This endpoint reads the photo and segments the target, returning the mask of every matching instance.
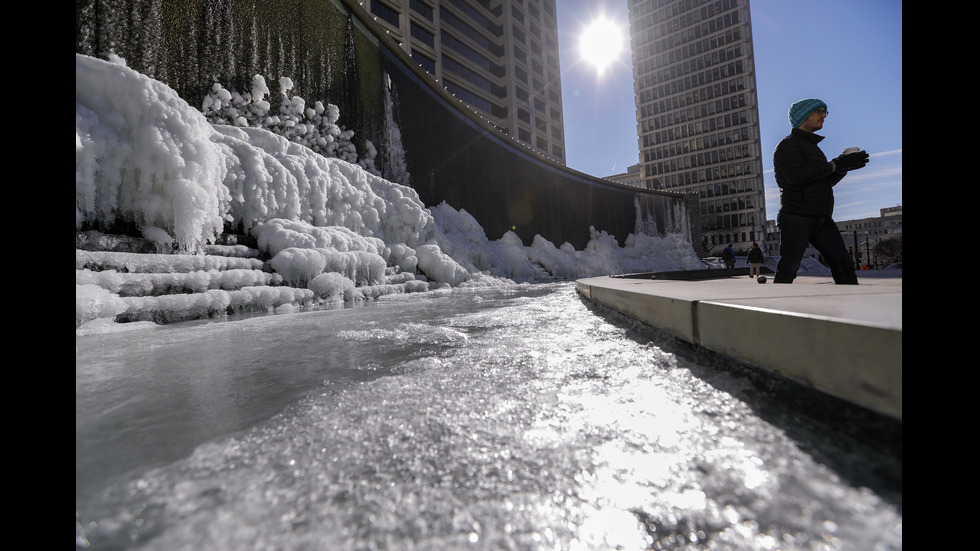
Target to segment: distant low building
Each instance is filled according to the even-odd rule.
[[[880,258],[875,253],[876,246],[885,241],[902,235],[902,206],[898,206],[880,209],[880,217],[875,217],[837,222],[838,227],[857,265],[872,268],[883,268],[894,260],[890,258]]]
[[[836,222],[853,260],[858,267],[866,266],[871,269],[883,268],[892,262],[891,258],[878,257],[875,252],[875,247],[884,241],[902,236],[902,205],[893,207],[882,208],[878,217],[849,220]],[[767,220],[767,233],[764,251],[767,256],[778,256],[781,239],[781,234],[775,220]],[[804,255],[821,259],[817,250],[810,245]]]
[[[626,185],[643,188],[645,187],[639,164],[635,164],[627,168],[626,172],[603,177],[604,179]]]

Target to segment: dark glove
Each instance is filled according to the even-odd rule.
[[[867,165],[869,158],[869,154],[864,150],[858,152],[841,155],[833,160],[838,171],[848,171],[862,168]]]

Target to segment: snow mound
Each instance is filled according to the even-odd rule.
[[[487,287],[625,273],[705,268],[691,244],[678,234],[656,237],[629,234],[620,248],[615,237],[590,227],[591,240],[580,252],[567,243],[557,246],[538,234],[527,245],[511,230],[492,241],[471,214],[444,203],[427,208],[413,188],[386,180],[363,166],[320,153],[268,130],[242,124],[241,113],[214,125],[164,84],[129,69],[121,60],[107,61],[76,54],[76,235],[76,305],[76,328],[102,318],[161,321],[226,312],[295,309],[326,302],[376,299],[388,295],[459,288]],[[143,238],[133,238],[141,254],[95,249],[110,242],[85,230],[121,223],[138,228]],[[255,239],[259,248],[216,244],[228,229]],[[215,89],[205,109],[221,108],[233,96]],[[337,115],[328,106],[315,113],[335,122]],[[264,102],[261,86],[253,90],[253,101]],[[157,296],[180,289],[183,295]],[[274,279],[260,273],[274,272]]]

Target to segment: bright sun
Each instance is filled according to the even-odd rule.
[[[622,31],[616,23],[600,16],[587,26],[580,38],[579,47],[582,58],[595,67],[600,74],[614,61],[622,49],[623,36]]]

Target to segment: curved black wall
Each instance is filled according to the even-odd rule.
[[[289,76],[297,86],[291,93],[307,100],[333,103],[341,109],[341,123],[354,130],[356,139],[370,139],[380,151],[376,161],[385,174],[384,87],[389,76],[397,97],[396,118],[413,187],[427,206],[443,202],[472,214],[492,240],[512,229],[527,245],[537,233],[559,246],[566,241],[580,250],[588,243],[590,226],[615,236],[622,243],[628,234],[638,232],[636,197],[679,207],[691,217],[698,217],[697,200],[694,196],[660,192],[644,192],[577,172],[536,154],[499,132],[453,97],[412,61],[352,0],[79,0],[76,4],[76,52],[104,58],[111,52],[125,57],[130,67],[170,85],[191,105],[199,105],[213,82],[242,89],[254,73],[263,74],[273,89],[280,76]],[[700,241],[698,235],[687,235],[693,244]],[[659,227],[646,221],[642,228]],[[696,220],[686,227],[698,228]]]

